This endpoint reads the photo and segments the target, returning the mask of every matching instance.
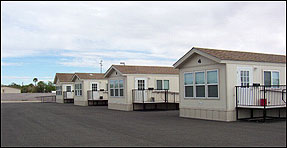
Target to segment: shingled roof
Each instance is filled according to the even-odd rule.
[[[173,68],[174,67],[157,66],[144,66],[126,65],[112,65],[110,69],[107,71],[105,75],[107,75],[110,71],[113,67],[114,68],[120,72],[120,73],[125,74],[179,74],[179,72],[178,70]]]
[[[57,80],[58,78],[60,82],[71,82],[71,79],[74,74],[72,73],[56,73],[54,80],[54,84],[56,84]]]
[[[75,75],[76,75],[81,79],[104,79],[104,74],[100,73],[75,73]]]
[[[243,61],[261,62],[276,63],[286,63],[286,55],[265,54],[261,53],[248,52],[238,51],[225,50],[213,49],[205,48],[193,47],[193,48],[177,61],[174,65],[178,64],[183,59],[187,57],[185,56],[190,56],[189,54],[193,51],[199,51],[205,53],[214,57],[220,60],[224,60]]]
[[[209,54],[218,58],[222,60],[228,60],[245,61],[249,61],[262,62],[281,63],[286,63],[286,55],[265,54],[261,53],[247,52],[238,51],[222,50],[215,49],[199,48],[198,48],[194,48]]]

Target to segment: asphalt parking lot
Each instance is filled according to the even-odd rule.
[[[1,103],[1,146],[286,146],[286,121],[280,121],[263,123],[249,122],[222,122],[201,120],[182,118],[178,117],[179,111],[169,111],[129,112],[109,110],[105,107],[95,106],[83,107],[70,104],[42,103]]]

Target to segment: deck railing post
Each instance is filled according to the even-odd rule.
[[[263,122],[265,122],[266,118],[266,94],[265,96],[266,90],[265,85],[263,86],[264,88],[264,99],[263,97],[264,101],[263,99],[264,106],[263,113]]]
[[[239,87],[235,86],[236,92],[236,120],[238,120],[238,92],[237,88]]]
[[[145,110],[144,95],[144,89],[142,89],[142,94],[143,106],[143,110]]]

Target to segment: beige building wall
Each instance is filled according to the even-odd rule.
[[[108,95],[108,109],[121,110],[128,111],[132,110],[132,105],[127,103],[127,98],[129,94],[127,87],[128,89],[127,82],[127,77],[120,74],[119,72],[113,71],[110,75],[108,79],[108,84],[110,80],[123,80],[124,86],[124,96],[112,96]],[[110,86],[108,86],[109,90],[110,92]]]
[[[258,62],[234,61],[223,61],[227,64],[221,64],[204,57],[195,53],[195,54],[180,67],[180,104],[180,116],[183,117],[195,118],[212,120],[227,121],[236,121],[236,115],[235,108],[236,104],[235,91],[235,86],[239,84],[237,84],[237,67],[251,67],[253,71],[253,83],[258,83],[263,84],[263,70],[274,70],[279,71],[281,85],[286,85],[286,64],[263,63]],[[218,69],[219,81],[219,99],[192,99],[184,98],[184,73],[205,70],[212,70],[214,69]],[[249,117],[251,113],[242,111],[241,116],[245,117]],[[197,63],[200,58],[201,63]]]
[[[235,86],[237,86],[237,69],[240,67],[250,67],[252,70],[253,75],[252,80],[253,78],[253,83],[258,83],[262,85],[264,84],[264,77],[263,72],[265,71],[272,70],[279,71],[279,84],[282,85],[286,85],[286,64],[274,63],[254,62],[243,62],[231,61],[226,64],[228,76],[227,74],[227,98],[228,96],[227,103],[227,108],[228,112],[233,112],[230,114],[234,115],[230,118],[234,121],[236,120],[236,114],[235,110],[236,102],[236,93]],[[251,113],[247,112],[245,113],[239,113],[241,114],[241,118],[244,117],[249,117]]]
[[[1,93],[21,93],[21,89],[14,88],[10,87],[1,87]]]
[[[180,107],[179,105],[180,111],[180,116],[183,117],[196,118],[214,120],[228,120],[227,114],[229,114],[226,108],[227,108],[226,99],[226,65],[224,64],[220,64],[216,62],[204,57],[197,54],[194,54],[190,60],[183,64],[183,67],[180,68],[180,83],[179,81],[180,87],[179,85],[180,91]],[[214,70],[217,69],[218,71],[218,79],[219,91],[218,98],[199,98],[201,99],[195,98],[184,98],[184,73],[187,72],[205,71],[206,72],[205,70]],[[197,63],[200,59],[201,63]]]
[[[66,87],[67,85],[71,85],[71,90],[74,90],[74,83],[72,82],[60,82],[58,79],[56,85],[57,86],[62,86],[62,95],[56,95],[56,102],[59,103],[64,103],[63,95],[63,91],[66,91]]]
[[[169,85],[170,91],[177,92],[179,92],[179,77],[178,75],[166,74],[130,74],[124,75],[124,76],[115,71],[113,71],[110,76],[108,80],[117,80],[121,79],[124,80],[124,96],[122,97],[113,97],[109,96],[109,101],[108,108],[111,109],[128,111],[132,111],[133,110],[132,101],[132,90],[135,89],[135,79],[138,78],[146,78],[147,82],[147,88],[152,88],[156,89],[156,80],[169,80]]]
[[[76,96],[74,91],[74,104],[77,105],[84,106],[88,106],[88,90],[91,90],[91,83],[94,82],[98,83],[99,84],[99,88],[97,89],[103,89],[106,91],[104,92],[100,92],[100,96],[103,96],[103,100],[107,100],[108,98],[108,94],[106,89],[107,81],[106,79],[101,79],[95,80],[97,79],[83,79],[81,80],[77,78],[78,79],[76,79],[74,84],[76,84],[81,83],[82,85],[82,96]]]

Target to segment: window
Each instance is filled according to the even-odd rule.
[[[195,72],[195,81],[196,93],[196,97],[205,97],[205,72]]]
[[[208,97],[218,97],[218,72],[217,70],[213,70],[211,71],[207,71],[207,83]]]
[[[97,84],[92,84],[92,91],[97,91],[98,89],[97,88]]]
[[[124,89],[123,80],[110,80],[110,96],[123,96],[124,94]]]
[[[279,72],[277,71],[264,71],[264,85],[270,86],[271,85],[279,85]]]
[[[118,82],[118,80],[115,80],[115,96],[119,96]]]
[[[169,80],[157,80],[157,90],[163,90],[164,89],[165,90],[169,90]]]
[[[169,90],[169,80],[164,80],[164,88],[165,90]]]
[[[66,86],[66,92],[71,92],[71,86]]]
[[[218,80],[218,70],[205,70],[207,71],[194,72],[190,72],[184,73],[184,97],[187,98],[218,98],[219,87]]]
[[[110,96],[114,96],[114,80],[110,80]]]
[[[62,95],[62,86],[56,86],[56,95]]]
[[[162,80],[157,80],[157,90],[162,90]]]
[[[123,80],[119,80],[119,86],[120,92],[120,96],[124,96],[124,89]]]
[[[240,72],[241,86],[249,86],[250,81],[250,77],[249,72],[248,70],[241,70]]]
[[[185,73],[184,76],[184,87],[185,97],[194,97],[193,88],[193,84],[194,86],[193,81],[193,73]]]
[[[75,84],[75,95],[78,96],[82,96],[82,84]]]

